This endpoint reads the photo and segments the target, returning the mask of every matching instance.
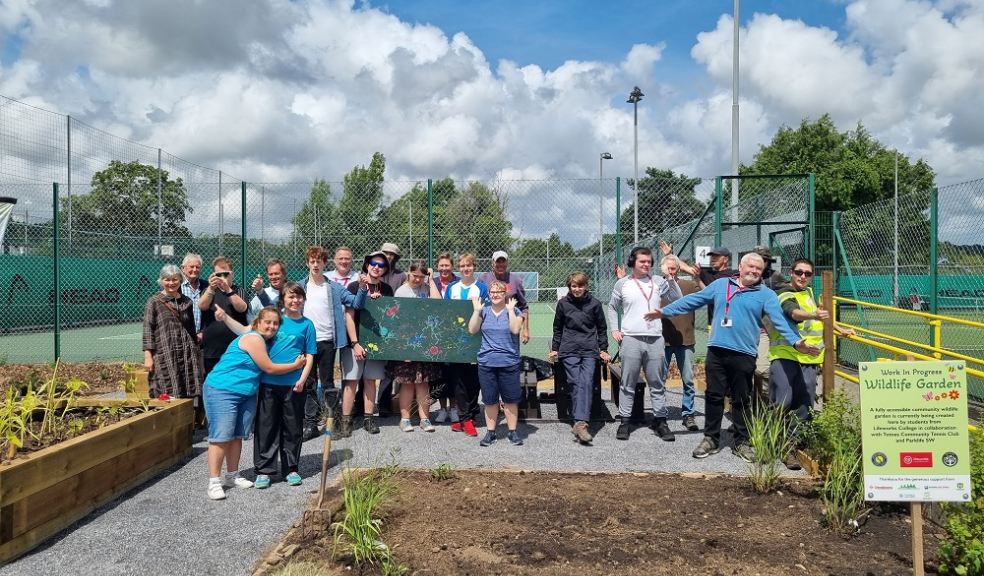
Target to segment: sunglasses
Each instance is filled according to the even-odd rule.
[[[814,272],[812,271],[800,270],[793,270],[792,273],[793,275],[806,277],[808,278],[813,276]]]
[[[388,267],[388,263],[384,262],[376,261],[370,261],[368,264],[369,266],[379,268],[386,268]]]
[[[214,274],[218,277],[220,277],[224,278],[230,276],[231,272],[217,272]]]

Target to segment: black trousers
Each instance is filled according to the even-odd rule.
[[[254,466],[256,474],[272,475],[278,472],[277,463],[279,458],[279,470],[282,476],[297,471],[302,447],[302,433],[306,394],[302,393],[294,393],[291,386],[276,386],[262,383],[259,389],[254,428]]]
[[[705,394],[705,435],[713,438],[716,442],[720,443],[720,434],[724,411],[725,396],[731,396],[733,433],[736,446],[748,440],[748,433],[745,421],[746,411],[751,409],[751,395],[756,357],[750,355],[718,347],[708,346],[705,367],[707,388]]]
[[[449,365],[448,373],[453,387],[459,413],[461,420],[473,419],[478,416],[478,399],[480,387],[477,364],[471,364],[457,363]]]
[[[317,384],[320,380],[323,390],[327,390],[333,387],[334,369],[336,351],[333,340],[317,341],[317,351],[314,358],[314,366],[305,382],[304,389],[305,400],[304,405],[304,428],[316,428],[321,420],[322,407],[317,395]]]

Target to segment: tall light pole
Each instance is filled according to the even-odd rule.
[[[734,0],[733,35],[733,93],[732,116],[732,139],[731,162],[731,172],[733,176],[738,176],[739,154],[739,38],[740,21],[739,16],[740,0]],[[732,179],[731,206],[737,206],[739,199],[739,187],[740,179]]]
[[[610,160],[614,157],[608,152],[604,152],[600,154],[599,165],[599,257],[603,256],[603,232],[604,228],[603,221],[603,205],[604,195],[603,172],[603,160]]]
[[[639,223],[638,219],[639,203],[638,180],[638,120],[637,105],[644,95],[638,86],[635,86],[629,96],[627,102],[633,104],[634,112],[634,209],[634,243],[638,245],[639,239]]]

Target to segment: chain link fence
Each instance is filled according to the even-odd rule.
[[[946,316],[979,322],[984,321],[984,250],[980,240],[980,231],[984,225],[984,206],[979,206],[984,188],[984,179],[930,190],[913,191],[837,214],[840,253],[835,265],[838,295],[901,309],[936,313]],[[842,305],[838,313],[846,322],[862,325],[890,336],[933,345],[935,335],[932,327],[924,318],[874,309],[860,310],[854,306]],[[984,359],[984,345],[980,329],[944,321],[940,332],[943,347],[972,357]],[[838,349],[838,361],[848,366],[892,355],[887,352],[845,341]],[[979,401],[984,400],[984,383],[971,375],[969,382],[970,395]],[[904,349],[924,353],[921,349],[884,338],[877,338]]]

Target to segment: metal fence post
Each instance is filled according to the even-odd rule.
[[[162,250],[162,228],[163,218],[162,195],[162,186],[163,182],[162,169],[162,152],[161,148],[158,148],[158,163],[157,167],[158,171],[157,184],[158,220],[158,227],[157,250],[158,257],[163,257]]]
[[[60,244],[60,222],[59,199],[59,187],[57,181],[53,185],[53,274],[54,294],[55,298],[54,307],[54,355],[56,360],[60,359],[61,345],[61,306],[62,308],[60,285],[60,276],[59,272],[60,264],[59,260]]]
[[[622,256],[622,232],[620,223],[621,219],[621,202],[620,181],[620,177],[616,177],[616,226],[615,249],[615,262],[620,263]]]
[[[435,264],[434,259],[433,224],[433,183],[432,179],[427,179],[427,198],[428,214],[427,218],[428,234],[428,264],[433,268]]]
[[[719,175],[715,181],[715,196],[716,200],[715,213],[715,246],[720,246],[722,242],[723,201],[723,178]]]
[[[931,191],[930,206],[930,260],[929,264],[930,282],[930,312],[934,314],[938,314],[938,222],[938,210],[939,206],[938,199],[938,188],[934,186]]]
[[[816,262],[816,226],[815,203],[815,174],[811,172],[808,175],[808,212],[807,217],[809,229],[808,232],[808,241],[809,245],[807,251],[808,257],[812,262]]]
[[[247,255],[247,183],[243,180],[241,183],[241,256],[243,279],[244,283],[246,279]]]

